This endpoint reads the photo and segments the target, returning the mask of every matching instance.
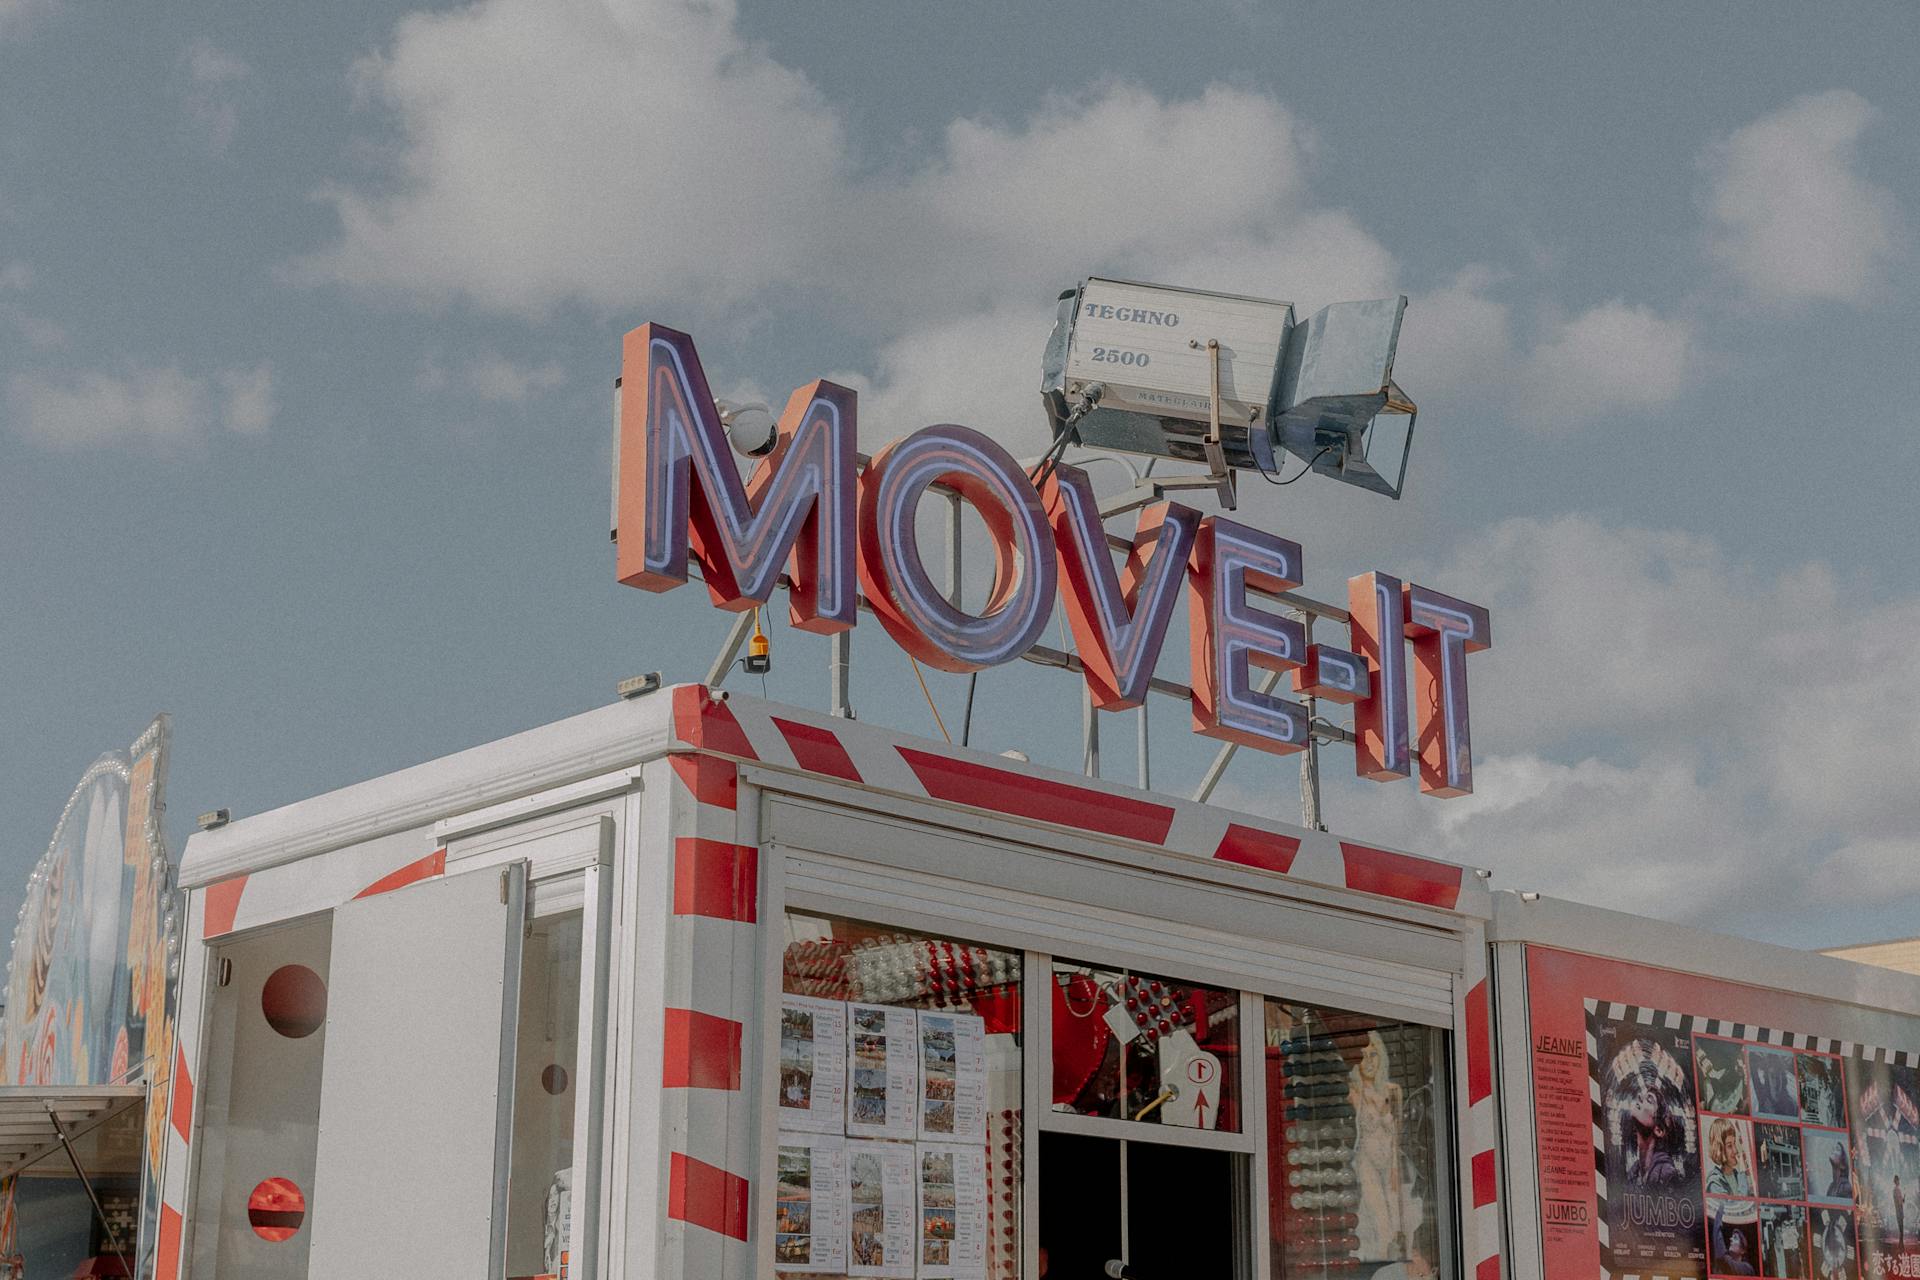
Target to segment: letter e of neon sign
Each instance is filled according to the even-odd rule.
[[[1254,589],[1277,592],[1300,585],[1303,558],[1298,544],[1215,515],[1201,521],[1190,562],[1189,620],[1191,639],[1192,725],[1194,732],[1280,755],[1305,749],[1310,723],[1304,706],[1291,700],[1254,689],[1252,666],[1283,672],[1299,667],[1306,657],[1304,625],[1253,606],[1247,593]]]

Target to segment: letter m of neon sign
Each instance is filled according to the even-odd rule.
[[[842,631],[856,624],[856,397],[850,389],[818,380],[793,392],[779,423],[779,445],[743,485],[690,336],[653,323],[625,335],[620,392],[620,481],[616,512],[618,529],[631,532],[617,543],[617,575],[621,583],[660,593],[686,583],[689,551],[698,562],[715,606],[738,612],[767,602],[784,569],[791,575],[790,612],[792,626],[820,634]]]

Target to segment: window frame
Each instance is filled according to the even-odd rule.
[[[1245,1156],[1249,1196],[1244,1228],[1250,1280],[1274,1280],[1264,1220],[1273,1184],[1266,1151],[1267,1102],[1264,1078],[1264,998],[1269,996],[1436,1028],[1445,1034],[1439,1092],[1450,1102],[1447,1114],[1436,1108],[1436,1167],[1452,1175],[1436,1178],[1436,1219],[1445,1227],[1438,1270],[1441,1280],[1458,1278],[1476,1223],[1460,1206],[1474,1179],[1459,1142],[1469,1115],[1465,1081],[1466,951],[1485,944],[1482,922],[1422,907],[1344,901],[1334,892],[1288,881],[1283,887],[1238,867],[1143,853],[1117,843],[1045,829],[1043,846],[1018,825],[966,812],[966,831],[931,821],[926,806],[742,766],[739,840],[760,850],[762,921],[778,921],[790,908],[963,939],[1023,953],[1023,1009],[1049,1008],[1052,959],[1108,964],[1236,989],[1241,1002],[1242,1129],[1237,1135],[1052,1112],[1050,1018],[1023,1017],[1023,1096],[1022,1276],[1038,1274],[1039,1138],[1043,1130],[1223,1150]],[[1423,970],[1448,1012],[1405,1005],[1370,989],[1388,963],[1351,955],[1354,988],[1281,985],[1260,938],[1210,930],[1212,962],[1198,971],[1146,948],[1114,942],[1112,908],[1086,906],[1111,892],[1113,866],[1167,875],[1170,895],[1189,908],[1220,895],[1259,907],[1277,935],[1285,932],[1289,910],[1357,919],[1410,934],[1418,947],[1444,932],[1453,961],[1443,966],[1391,964]],[[982,874],[972,878],[931,869],[938,856],[915,857],[900,838],[904,827],[935,845],[965,844],[986,854],[1044,861],[1021,880],[1049,885],[1046,896]],[[954,914],[955,901],[977,890],[1058,919],[1084,919],[1068,951],[1034,945],[1032,933],[976,910]],[[763,930],[757,1036],[762,1080],[777,1079],[778,1037],[764,1032],[777,1024],[782,987],[782,934]],[[763,1140],[749,1210],[756,1225],[771,1219],[778,1131],[777,1098],[764,1088],[752,1103]],[[807,810],[851,836],[839,849],[821,849],[820,823],[787,824],[785,814]],[[1208,933],[1209,920],[1181,914],[1148,916],[1136,908],[1132,918],[1147,930],[1171,925]],[[756,1274],[774,1275],[772,1232],[756,1230]],[[854,879],[864,868],[887,880],[885,894],[862,892]],[[839,886],[814,871],[835,866],[849,873]]]

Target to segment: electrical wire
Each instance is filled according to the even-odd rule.
[[[1293,484],[1313,469],[1319,460],[1331,451],[1331,446],[1320,450],[1312,459],[1308,461],[1304,468],[1292,478],[1285,480],[1278,480],[1263,469],[1256,466],[1255,470],[1269,483],[1277,487],[1283,487]]]
[[[948,745],[953,743],[938,709],[932,697],[919,663],[908,653],[909,660],[937,726]]]

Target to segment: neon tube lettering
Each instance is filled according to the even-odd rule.
[[[1040,498],[1016,462],[1002,447],[976,430],[951,424],[930,426],[884,448],[860,478],[859,579],[866,598],[889,635],[918,660],[945,671],[965,674],[1016,659],[1036,642],[1050,614],[1057,581],[1056,547]],[[937,481],[951,487],[973,506],[987,527],[995,555],[994,585],[982,615],[969,614],[951,604],[928,575],[917,545],[916,517],[922,495]]]
[[[628,333],[623,340],[618,528],[630,532],[617,546],[617,580],[656,593],[685,583],[689,548],[698,561],[714,604],[734,612],[765,603],[790,561],[790,618],[796,628],[822,634],[850,629],[858,619],[855,585],[855,481],[856,396],[851,390],[821,380],[794,392],[779,423],[780,445],[760,466],[750,485],[743,485],[692,340],[684,333],[651,323]]]
[[[1103,711],[1137,707],[1144,701],[1178,597],[1201,517],[1196,510],[1174,503],[1158,503],[1142,511],[1124,571],[1116,572],[1091,484],[1083,470],[1065,464],[1056,467],[1042,498],[1051,518],[1059,560],[1062,599],[1095,707]]]
[[[1283,672],[1299,666],[1306,656],[1303,624],[1254,607],[1248,597],[1249,588],[1278,592],[1300,585],[1302,554],[1298,544],[1220,517],[1209,517],[1200,524],[1190,562],[1191,671],[1193,731],[1275,754],[1296,752],[1308,745],[1309,721],[1304,707],[1288,699],[1254,690],[1252,666]]]
[[[1489,649],[1491,642],[1488,610],[1411,583],[1405,589],[1407,635],[1411,638],[1416,667],[1415,708],[1417,715],[1421,792],[1447,798],[1469,794],[1473,789],[1466,654]]]
[[[1350,646],[1367,663],[1372,691],[1354,705],[1355,769],[1358,776],[1378,781],[1406,777],[1411,771],[1408,726],[1405,648],[1405,607],[1400,579],[1376,572],[1353,577],[1348,583]]]

